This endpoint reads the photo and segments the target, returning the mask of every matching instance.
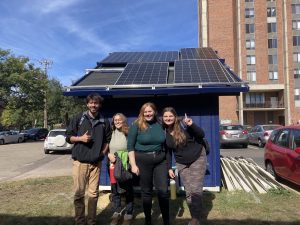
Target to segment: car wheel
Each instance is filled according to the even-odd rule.
[[[44,153],[47,154],[49,154],[49,150],[48,149],[44,149]]]
[[[258,139],[258,146],[259,148],[263,148],[263,144],[261,140],[262,139]]]
[[[19,138],[18,141],[18,143],[21,143],[22,142],[22,138]]]
[[[4,140],[0,140],[0,145],[4,145],[5,141],[4,143]]]
[[[268,162],[266,165],[266,171],[270,173],[274,178],[276,178],[276,174],[274,170],[273,166],[271,162]]]

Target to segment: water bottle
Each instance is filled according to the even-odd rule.
[[[174,179],[171,179],[170,182],[170,196],[171,200],[175,200],[176,198],[176,183]]]

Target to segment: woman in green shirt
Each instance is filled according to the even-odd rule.
[[[151,225],[152,194],[153,192],[153,182],[154,180],[154,185],[157,191],[158,200],[163,220],[163,225],[169,225],[169,206],[168,183],[168,172],[166,154],[163,150],[163,145],[165,141],[165,134],[160,123],[158,122],[155,104],[147,102],[141,107],[138,118],[129,129],[127,147],[129,154],[129,158],[132,172],[139,176],[140,176],[140,182],[143,206],[145,217],[145,225]]]

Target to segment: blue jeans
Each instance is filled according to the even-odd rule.
[[[111,191],[112,195],[113,207],[114,212],[120,213],[122,210],[121,202],[121,198],[120,189],[124,189],[125,191],[124,195],[125,195],[126,208],[125,211],[126,214],[132,215],[133,211],[133,206],[134,196],[133,189],[132,180],[128,180],[128,181],[121,183],[119,183],[111,184]]]

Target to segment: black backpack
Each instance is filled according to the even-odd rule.
[[[130,164],[128,162],[128,169],[126,170],[123,165],[121,160],[118,156],[117,153],[115,153],[116,159],[114,166],[114,175],[117,182],[121,183],[129,180],[133,178],[133,174],[130,171],[130,167],[129,169]]]

